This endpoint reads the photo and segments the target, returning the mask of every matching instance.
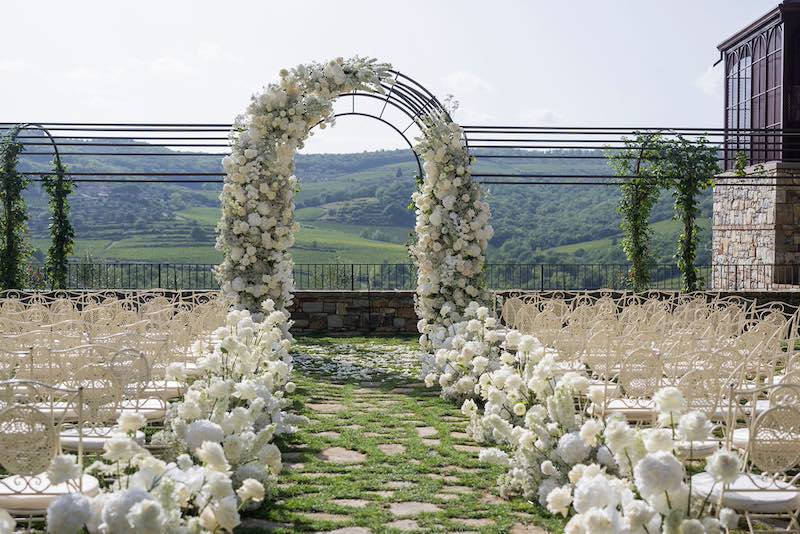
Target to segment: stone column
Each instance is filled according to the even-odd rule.
[[[800,178],[776,178],[789,175],[800,177],[800,165],[795,163],[770,162],[745,168],[745,177],[730,179],[736,175],[731,172],[722,173],[718,178],[726,178],[724,183],[715,187],[713,197],[713,251],[712,288],[719,290],[736,290],[769,289],[779,285],[794,285],[798,283],[796,269],[793,265],[800,263],[800,187],[790,187],[795,184],[800,185]],[[755,184],[763,184],[759,186],[737,184]]]

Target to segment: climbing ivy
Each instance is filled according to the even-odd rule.
[[[646,291],[649,286],[653,261],[651,252],[652,234],[649,224],[650,215],[653,207],[660,197],[660,190],[663,185],[663,175],[662,166],[667,146],[659,133],[639,133],[632,139],[624,138],[625,148],[608,155],[609,163],[617,176],[623,177],[618,211],[622,216],[621,230],[623,234],[621,245],[631,265],[629,276],[634,291]]]
[[[51,244],[48,250],[45,268],[51,289],[67,289],[68,257],[73,253],[74,239],[74,231],[69,219],[70,208],[68,197],[74,190],[75,185],[73,181],[65,178],[66,169],[57,156],[53,162],[54,175],[44,175],[42,185],[49,197],[49,206],[51,217],[50,226]]]
[[[678,134],[666,144],[666,158],[660,167],[666,179],[666,185],[672,188],[674,201],[674,220],[681,222],[682,230],[677,243],[675,258],[681,274],[683,291],[695,291],[701,288],[702,279],[695,264],[700,229],[696,222],[699,212],[700,196],[709,187],[713,185],[713,176],[719,172],[717,151],[704,137],[691,141]]]
[[[16,139],[20,128],[16,127],[9,130],[3,138],[0,147],[0,199],[3,209],[0,219],[0,289],[23,289],[27,278],[27,262],[31,252],[31,246],[26,242],[27,224],[27,207],[21,193],[29,185],[29,180],[17,170],[19,155],[25,147]]]

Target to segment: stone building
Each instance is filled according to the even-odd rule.
[[[800,285],[800,0],[786,0],[771,11],[723,42],[718,47],[725,65],[725,116],[724,171],[714,191],[713,226],[712,288],[725,290],[764,289]],[[737,157],[746,159],[747,167],[736,172]]]

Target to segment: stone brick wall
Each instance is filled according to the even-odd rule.
[[[800,263],[800,190],[789,186],[800,183],[800,179],[776,177],[789,175],[800,177],[800,165],[794,163],[770,162],[762,165],[751,166],[745,169],[746,177],[732,179],[735,174],[728,172],[719,176],[727,178],[724,185],[715,186],[713,198],[712,288],[722,290],[752,290],[774,288],[775,284],[793,285],[798,283],[796,269],[782,265]],[[763,185],[757,186],[737,184],[751,184],[756,182]]]
[[[414,292],[410,291],[297,291],[290,309],[294,323],[292,332],[297,334],[310,333],[347,334],[417,334],[417,317],[414,308]]]

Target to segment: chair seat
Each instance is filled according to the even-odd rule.
[[[74,485],[65,483],[57,485],[51,485],[47,475],[43,473],[35,476],[27,476],[15,475],[0,479],[0,507],[10,512],[34,513],[44,513],[51,502],[64,494],[76,492]],[[83,494],[91,497],[99,494],[99,482],[95,477],[88,475],[82,475],[81,485]]]
[[[771,401],[767,399],[761,399],[756,401],[755,408],[755,414],[758,415],[770,409],[771,405]],[[739,409],[743,412],[749,415],[753,413],[753,409],[751,404],[748,404]]]
[[[739,428],[735,429],[732,435],[732,442],[733,446],[737,448],[742,450],[746,450],[748,446],[750,439],[750,433],[749,428]]]
[[[186,375],[192,377],[199,375],[202,372],[197,363],[193,361],[183,363]]]
[[[591,397],[597,391],[604,393],[606,399],[614,399],[620,397],[620,388],[618,384],[614,383],[605,383],[600,380],[591,380],[588,389],[587,395]]]
[[[72,421],[76,421],[78,418],[76,402],[71,402],[53,401],[55,402],[39,403],[31,405],[36,409],[47,415],[51,415],[55,420]]]
[[[92,452],[102,451],[105,443],[115,436],[124,435],[115,427],[103,427],[85,428],[84,426],[82,439],[83,451]],[[60,444],[63,450],[77,451],[79,442],[77,429],[73,428],[61,432],[59,436]],[[145,434],[141,431],[137,431],[134,439],[140,445],[145,445]]]
[[[691,442],[685,441],[679,441],[674,444],[675,451],[680,459],[696,460],[706,458],[712,455],[718,450],[720,445],[718,441],[714,440],[706,440],[704,441],[695,441]]]
[[[692,477],[692,492],[696,495],[704,498],[710,493],[710,502],[716,502],[722,493],[721,506],[731,508],[737,511],[771,514],[778,513],[785,513],[800,509],[800,488],[788,483],[777,481],[767,476],[755,474],[740,474],[736,481],[723,491],[722,484],[715,484],[711,475],[705,472],[697,474]]]
[[[143,393],[147,397],[157,397],[164,400],[179,398],[183,392],[182,384],[173,380],[153,380]]]
[[[140,413],[149,421],[161,420],[165,418],[167,405],[164,399],[153,397],[142,399],[132,399],[124,400],[121,404],[120,414],[125,413]]]
[[[634,421],[643,421],[650,420],[655,416],[656,412],[655,403],[651,400],[623,399],[612,399],[606,404],[605,413],[621,413],[627,420]]]

